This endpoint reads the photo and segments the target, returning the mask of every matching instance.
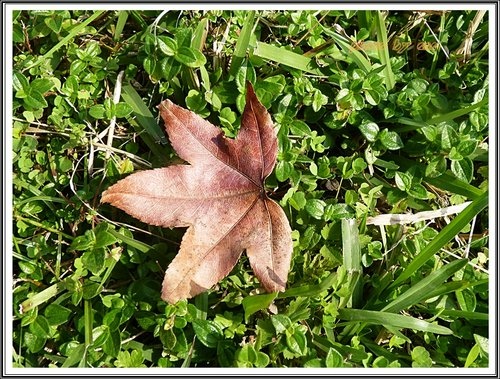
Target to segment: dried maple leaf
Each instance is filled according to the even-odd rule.
[[[270,116],[265,108],[258,100],[251,85],[247,84],[246,106],[243,112],[240,131],[234,140],[224,137],[221,130],[192,112],[165,100],[158,106],[172,145],[180,157],[191,164],[177,165],[135,173],[120,181],[104,192],[101,201],[112,204],[145,223],[165,227],[188,227],[181,244],[179,252],[167,269],[162,288],[162,299],[170,303],[194,296],[208,289],[230,273],[244,249],[249,258],[251,267],[263,287],[268,291],[281,291],[285,289],[292,251],[291,230],[284,212],[280,206],[266,196],[264,181],[274,168],[277,154],[277,139]]]

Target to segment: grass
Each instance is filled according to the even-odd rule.
[[[13,13],[13,236],[12,366],[16,367],[147,368],[227,367],[386,368],[489,367],[489,315],[488,134],[488,18],[475,11],[426,12],[318,11],[28,11]],[[245,81],[251,81],[261,102],[269,109],[278,131],[279,151],[276,169],[266,182],[269,194],[284,208],[293,231],[294,252],[286,292],[263,294],[245,256],[219,285],[193,299],[170,305],[159,299],[164,270],[177,253],[183,232],[145,225],[108,205],[100,205],[100,194],[119,179],[135,171],[179,162],[158,120],[157,106],[165,97],[215,123],[231,138],[237,134],[244,103]],[[366,219],[381,214],[415,214],[461,204],[472,201],[460,214],[396,225],[367,225]],[[471,37],[470,52],[464,52],[464,37]]]

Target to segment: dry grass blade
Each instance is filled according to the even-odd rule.
[[[455,52],[458,55],[464,55],[461,59],[462,63],[467,63],[470,59],[473,40],[474,35],[482,20],[486,13],[485,9],[476,12],[476,14],[473,20],[469,25],[467,30],[465,39],[460,46]]]
[[[107,143],[106,142],[107,149],[105,155],[105,159],[109,159],[111,152],[109,148],[112,147],[114,132],[116,124],[116,114],[111,120],[108,128]],[[121,94],[122,80],[123,79],[124,71],[120,71],[117,77],[116,83],[113,95],[113,103],[116,104],[119,102]]]
[[[471,203],[470,201],[459,205],[451,206],[431,211],[426,211],[420,212],[413,214],[385,214],[372,217],[368,217],[366,223],[368,225],[384,225],[407,224],[428,220],[455,214],[459,213]]]

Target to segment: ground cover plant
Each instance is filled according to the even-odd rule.
[[[488,21],[484,11],[231,11],[15,11],[13,29],[13,289],[13,365],[20,367],[488,367],[488,353]],[[160,298],[164,271],[177,254],[184,231],[148,225],[101,201],[103,191],[133,172],[182,163],[165,134],[156,106],[167,98],[220,127],[229,139],[239,135],[248,81],[272,117],[278,137],[277,165],[265,182],[266,194],[281,206],[292,228],[293,254],[285,292],[263,292],[245,253],[225,279],[192,299],[169,304]]]

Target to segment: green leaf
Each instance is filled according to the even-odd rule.
[[[363,172],[367,167],[367,165],[364,159],[360,157],[357,157],[352,163],[352,167],[354,171],[355,174],[359,174]]]
[[[29,82],[28,80],[22,73],[18,72],[14,72],[13,75],[13,86],[16,91],[23,91],[25,94],[29,92]],[[17,95],[16,95],[16,97],[21,97]],[[26,96],[21,96],[24,97]]]
[[[43,316],[39,315],[29,326],[29,331],[39,338],[44,339],[50,337],[50,326],[48,320]]]
[[[219,341],[223,340],[224,336],[222,328],[216,323],[212,321],[208,320],[193,320],[193,328],[197,337],[202,344],[210,348],[216,348]]]
[[[44,348],[46,342],[46,338],[40,337],[30,332],[25,332],[23,336],[24,342],[31,353],[36,353],[43,349],[43,346]]]
[[[354,47],[352,45],[353,41],[345,36],[340,34],[336,31],[332,31],[329,27],[322,25],[323,31],[328,35],[332,37],[336,44],[338,44],[346,56],[367,74],[371,71],[372,67],[371,63],[367,60],[363,54]]]
[[[457,299],[457,301],[461,309],[466,312],[474,312],[476,308],[477,303],[476,296],[472,290],[468,289],[463,289],[465,290],[456,291],[455,295]]]
[[[94,274],[98,274],[104,268],[104,264],[105,258],[104,250],[100,248],[95,248],[85,252],[82,257],[82,261],[87,269],[91,271]]]
[[[89,113],[93,118],[98,119],[102,119],[106,118],[106,110],[104,106],[105,105],[100,104],[92,106],[89,110]]]
[[[154,73],[156,69],[156,66],[157,62],[155,58],[151,56],[148,56],[144,58],[143,62],[143,66],[148,75],[152,76]]]
[[[100,326],[96,327],[92,330],[92,346],[95,347],[99,347],[103,345],[109,336],[107,333],[108,328],[105,324]]]
[[[73,75],[77,76],[83,72],[87,67],[88,64],[85,62],[79,59],[77,59],[73,61],[70,66],[70,74]]]
[[[395,183],[398,188],[403,191],[407,191],[410,188],[411,184],[411,178],[408,174],[403,172],[397,171],[395,175]]]
[[[183,64],[189,67],[193,68],[202,66],[206,63],[206,59],[202,53],[198,50],[186,46],[182,46],[178,48],[178,49],[175,55],[174,54],[174,59]]]
[[[54,83],[52,80],[44,78],[38,78],[34,80],[33,80],[30,86],[31,90],[44,94],[50,90],[54,87]]]
[[[303,331],[302,328],[296,328],[292,331],[286,329],[285,335],[286,343],[289,349],[294,353],[300,356],[305,355],[307,348],[307,340]]]
[[[186,102],[187,107],[194,112],[197,113],[201,112],[205,108],[207,104],[205,100],[199,91],[192,89],[188,92],[188,94],[185,100]]]
[[[368,121],[364,121],[359,127],[360,131],[362,132],[366,139],[370,142],[375,142],[377,138],[377,136],[379,132],[379,128],[377,124],[373,122]]]
[[[244,309],[245,315],[245,320],[248,320],[251,315],[261,310],[267,309],[277,296],[277,293],[271,293],[269,294],[264,294],[251,296],[247,296],[242,300],[242,304]]]
[[[118,12],[118,19],[116,23],[115,30],[113,35],[113,39],[114,41],[118,41],[123,32],[123,31],[127,24],[127,20],[129,15],[129,11],[123,10],[119,11]]]
[[[476,360],[479,357],[480,353],[481,350],[479,345],[477,344],[470,349],[470,350],[467,356],[466,363],[465,361],[464,367],[467,368],[471,366]]]
[[[412,363],[412,367],[417,367],[417,368],[421,367],[425,368],[427,367],[431,367],[433,364],[430,354],[423,346],[418,346],[413,349],[411,353]]]
[[[84,232],[84,235],[76,237],[71,244],[69,248],[71,250],[83,251],[89,249],[94,246],[95,242],[95,235],[92,230],[91,230]]]
[[[49,58],[53,56],[53,54],[63,46],[64,46],[77,35],[82,31],[93,21],[101,15],[105,10],[101,10],[99,11],[94,11],[93,14],[82,22],[75,25],[69,32],[69,33],[56,44],[47,52],[43,56],[44,60]],[[38,60],[33,66],[39,65],[43,60]]]
[[[237,351],[235,355],[236,360],[243,363],[247,363],[251,366],[257,359],[257,353],[255,350],[254,346],[253,346],[249,344],[245,344],[242,348]]]
[[[482,98],[482,100],[467,107],[456,110],[443,115],[437,116],[427,121],[427,123],[435,125],[444,122],[449,121],[462,116],[470,113],[474,110],[488,104],[488,97]]]
[[[326,204],[323,200],[317,199],[308,199],[306,202],[305,206],[305,210],[313,217],[317,219],[322,219],[322,218]]]
[[[119,232],[113,229],[109,229],[107,232],[111,234],[119,240],[123,242],[133,248],[145,253],[149,252],[152,248],[152,247],[138,240],[135,240],[129,231],[122,228]],[[128,233],[126,232],[130,233],[130,236],[126,234]]]
[[[177,48],[177,44],[175,40],[167,36],[158,36],[156,42],[159,49],[167,56],[173,56],[176,54]]]
[[[69,319],[72,312],[71,310],[63,306],[58,304],[52,303],[47,306],[44,311],[44,314],[47,320],[50,325],[60,325],[66,323]]]
[[[123,102],[120,102],[115,105],[115,116],[118,118],[122,118],[126,117],[132,113],[133,111],[132,107],[127,104]]]
[[[292,322],[288,316],[280,314],[276,314],[278,315],[274,315],[271,317],[271,321],[274,327],[277,334],[282,334],[292,326]]]
[[[28,95],[24,100],[25,104],[33,108],[45,108],[49,105],[48,104],[43,95],[39,92],[30,88],[29,94]]]
[[[318,112],[321,108],[322,106],[327,104],[328,102],[328,97],[323,94],[318,90],[314,90],[313,93],[312,103],[312,107],[315,112]]]
[[[102,290],[102,286],[98,283],[91,280],[86,280],[83,285],[82,288],[82,295],[83,299],[88,300],[93,298],[99,294]]]
[[[434,178],[439,176],[443,174],[446,170],[446,161],[444,156],[436,156],[432,157],[427,166],[425,172],[425,176],[430,178]]]
[[[62,365],[63,368],[69,367],[73,367],[84,360],[85,355],[86,351],[86,347],[85,344],[78,344],[70,349],[68,356]]]
[[[247,61],[244,61],[238,71],[235,78],[239,93],[245,93],[246,89],[246,82],[248,81],[252,83],[256,83],[256,74],[255,69],[251,63]]]
[[[304,122],[300,120],[293,120],[289,125],[290,130],[292,134],[298,136],[303,137],[312,135],[311,134],[311,130],[309,126]]]
[[[408,190],[408,194],[414,197],[414,198],[424,200],[428,198],[428,193],[426,189],[422,184],[418,183],[415,183],[411,185],[411,186]]]
[[[99,248],[111,245],[117,242],[117,239],[115,235],[105,230],[101,229],[96,232],[95,238],[95,242],[94,249]]]
[[[275,170],[276,179],[281,182],[283,182],[290,178],[293,172],[293,164],[289,162],[285,161],[278,161]]]
[[[255,367],[259,367],[261,368],[266,367],[269,365],[270,361],[270,359],[268,355],[263,352],[259,351],[257,351],[256,358],[254,364]]]
[[[108,327],[110,331],[115,331],[119,329],[121,318],[121,313],[122,313],[121,309],[112,309],[104,315],[103,320],[103,324],[107,326]],[[135,318],[139,318],[139,313],[137,313]],[[139,324],[141,324],[140,321]]]
[[[108,335],[108,337],[102,347],[104,353],[112,357],[117,357],[119,352],[120,352],[121,342],[121,338],[120,331],[118,330],[111,330],[108,328],[106,332]]]
[[[459,138],[457,133],[454,128],[450,123],[446,122],[442,122],[437,126],[438,128],[441,132],[441,146],[443,150],[448,151],[456,144],[457,144]]]
[[[454,175],[455,174],[457,178],[467,183],[471,181],[473,177],[473,171],[474,167],[472,161],[466,157],[461,160],[455,160],[451,161],[451,165],[450,168]]]
[[[343,367],[343,358],[341,354],[334,348],[329,348],[328,351],[325,361],[326,367],[331,368],[339,367]]]
[[[384,129],[380,134],[380,140],[385,147],[390,150],[396,150],[400,149],[404,146],[402,141],[399,135],[395,132]]]

